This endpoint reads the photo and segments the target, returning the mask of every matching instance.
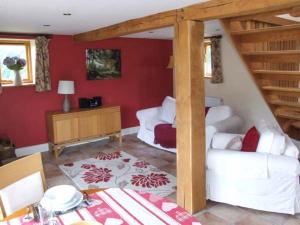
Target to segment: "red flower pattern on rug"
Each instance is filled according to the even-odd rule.
[[[90,164],[83,164],[82,163],[81,168],[87,169],[96,168],[96,165]]]
[[[108,182],[113,175],[109,172],[112,172],[112,170],[110,170],[107,168],[93,168],[86,172],[85,172],[82,178],[83,178],[85,182],[89,184],[94,183],[104,182]]]
[[[139,161],[137,162],[136,162],[132,165],[139,168],[147,168],[150,164],[148,162],[144,161]]]
[[[119,151],[108,154],[98,153],[97,159],[93,158],[84,159],[73,163],[67,161],[65,165],[60,165],[60,167],[64,173],[68,175],[76,185],[82,189],[97,188],[118,187],[142,191],[159,195],[164,197],[172,193],[176,190],[176,178],[173,176],[155,167],[145,160],[136,158],[133,156],[123,151]]]
[[[117,159],[121,157],[122,157],[122,155],[120,151],[115,152],[107,154],[98,154],[95,158],[99,160],[110,160]]]
[[[127,163],[131,160],[128,158],[124,159],[123,158],[123,162]]]
[[[152,174],[145,175],[139,174],[141,175],[132,175],[132,177],[131,181],[132,185],[146,187],[150,188],[153,187],[157,188],[157,187],[166,185],[171,182],[169,180],[166,176],[168,175],[166,174],[162,174],[150,173]]]
[[[65,164],[64,165],[64,166],[71,167],[75,166],[74,165],[74,163],[67,163]]]

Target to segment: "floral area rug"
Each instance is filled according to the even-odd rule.
[[[58,167],[81,189],[96,188],[111,188],[115,187],[131,189],[144,192],[152,193],[164,197],[169,195],[176,190],[176,178],[172,175],[158,169],[147,162],[134,157],[131,155],[122,151],[119,151],[108,154],[100,154],[96,157],[65,164]]]

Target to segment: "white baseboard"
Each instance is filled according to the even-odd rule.
[[[26,147],[16,148],[15,151],[17,157],[20,157],[32,154],[39,152],[44,152],[49,151],[49,147],[48,143],[44,143],[44,144],[35,145]],[[139,126],[135,127],[133,127],[122,129],[121,132],[122,135],[127,135],[134,134],[138,132]],[[87,141],[85,141],[71,145],[68,146],[72,146],[84,144],[94,142],[105,139],[109,138],[108,137],[104,137],[102,138],[98,138]]]
[[[128,135],[137,133],[139,129],[139,126],[135,126],[137,127],[133,127],[122,129],[121,134],[124,135]]]
[[[15,149],[15,153],[17,157],[20,157],[32,154],[39,152],[44,152],[49,151],[49,147],[48,143],[44,143],[44,144],[35,145],[26,147],[17,148]]]

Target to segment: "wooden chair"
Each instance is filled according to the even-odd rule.
[[[5,217],[10,215],[15,212],[40,200],[43,194],[46,189],[46,184],[41,155],[40,152],[32,155],[25,157],[0,167],[0,220]]]

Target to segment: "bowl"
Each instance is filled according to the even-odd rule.
[[[59,186],[55,186],[49,189],[45,192],[44,197],[56,203],[57,204],[65,204],[71,201],[72,201],[75,196],[77,191],[75,187],[70,185],[57,185]]]

